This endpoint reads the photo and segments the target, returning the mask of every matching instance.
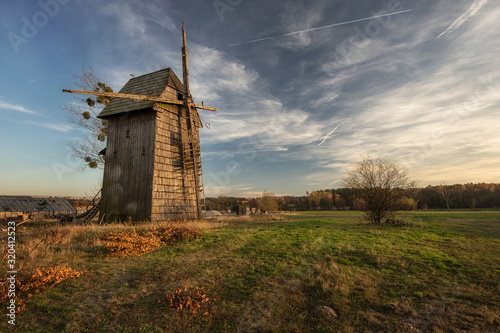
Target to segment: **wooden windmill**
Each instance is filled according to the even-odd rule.
[[[130,218],[136,221],[149,220],[156,221],[187,218],[202,218],[203,182],[199,135],[199,130],[202,126],[197,109],[218,111],[214,108],[195,104],[189,89],[189,76],[185,29],[182,25],[183,41],[182,53],[183,73],[183,84],[170,68],[132,78],[118,93],[97,92],[73,90],[63,90],[64,92],[112,97],[112,100],[97,117],[108,121],[108,130],[102,196],[99,207],[94,208],[95,212],[100,209],[101,219],[108,220],[124,220]]]

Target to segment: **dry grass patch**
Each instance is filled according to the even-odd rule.
[[[306,319],[309,315],[308,305],[309,301],[303,283],[299,280],[283,280],[277,281],[269,278],[265,278],[260,282],[264,287],[260,290],[254,292],[240,315],[239,324],[236,330],[238,332],[302,332],[307,330],[304,324]]]
[[[309,280],[318,295],[323,295],[325,304],[331,307],[341,315],[345,315],[351,311],[352,304],[357,304],[361,299],[367,305],[376,303],[380,298],[379,292],[380,274],[376,271],[367,272],[367,270],[353,266],[344,266],[340,265],[333,260],[317,262],[316,267],[310,272]]]
[[[250,216],[245,216],[227,215],[224,215],[220,216],[216,216],[211,219],[206,221],[211,221],[208,223],[212,223],[212,221],[216,223],[232,224],[239,223],[246,223],[250,222],[254,220],[255,219]]]
[[[229,222],[225,220],[191,220],[193,221],[188,221],[182,224],[186,227],[193,228],[199,230],[210,230],[225,227],[229,225]]]

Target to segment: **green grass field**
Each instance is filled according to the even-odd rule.
[[[260,217],[188,224],[203,232],[200,238],[187,240],[138,257],[108,258],[98,236],[107,231],[136,229],[139,233],[153,225],[81,226],[48,227],[63,234],[64,243],[43,244],[36,253],[27,254],[37,243],[44,231],[28,226],[18,231],[18,259],[38,267],[64,265],[79,270],[93,270],[83,276],[66,280],[27,300],[25,309],[16,317],[16,331],[23,332],[495,332],[500,331],[500,212],[496,211],[403,212],[398,216],[406,222],[402,225],[378,226],[367,224],[359,212],[317,212],[283,215],[283,220]],[[191,287],[208,287],[207,297],[217,299],[211,303],[212,316],[171,308],[167,302],[157,302],[185,285],[188,280]],[[317,306],[329,306],[338,314],[338,318],[328,321],[315,317],[312,311]],[[5,317],[1,318],[0,331],[12,330]]]

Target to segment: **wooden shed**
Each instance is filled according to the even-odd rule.
[[[66,198],[56,198],[52,197],[48,198],[25,196],[0,196],[0,219],[35,219],[33,220],[42,219],[54,218],[75,219],[77,211],[69,202]]]
[[[200,207],[202,198],[203,188],[200,154],[199,129],[202,125],[196,109],[190,109],[187,113],[184,103],[184,86],[170,67],[151,73],[133,78],[120,90],[120,94],[148,96],[179,102],[178,104],[167,104],[156,101],[140,100],[125,98],[114,98],[97,117],[108,121],[108,132],[100,214],[102,220],[125,220],[130,218],[136,221],[200,218]]]

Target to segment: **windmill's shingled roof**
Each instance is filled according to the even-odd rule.
[[[141,95],[159,97],[168,85],[180,92],[183,92],[183,85],[172,70],[173,69],[168,68],[130,79],[118,93]],[[144,101],[125,98],[114,98],[103,110],[98,116],[98,118],[105,118],[127,112],[136,111],[152,108],[156,102],[152,101]]]

